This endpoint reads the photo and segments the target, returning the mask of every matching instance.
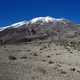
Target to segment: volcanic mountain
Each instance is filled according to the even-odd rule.
[[[70,39],[79,40],[80,30],[79,25],[75,24],[70,21],[66,19],[62,19],[61,17],[61,19],[57,19],[49,16],[46,17],[38,17],[28,21],[24,20],[26,21],[22,21],[11,25],[10,26],[0,27],[0,42],[1,44],[6,43],[10,43],[24,41],[29,41],[37,39],[48,39],[49,37],[53,40],[60,40],[58,41],[63,40],[69,39],[68,40]]]

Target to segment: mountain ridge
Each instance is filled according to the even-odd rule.
[[[54,40],[60,40],[58,41],[70,39],[72,40],[74,38],[78,39],[80,38],[79,36],[80,32],[80,28],[78,27],[74,27],[76,26],[77,26],[77,25],[66,19],[61,19],[63,18],[59,19],[55,18],[47,16],[48,17],[38,17],[28,21],[24,20],[26,21],[22,21],[17,23],[12,24],[12,25],[0,28],[0,42],[3,43],[8,43],[12,42],[11,43],[15,42],[24,41],[29,41],[37,39],[48,38],[50,37],[51,38]]]
[[[22,21],[9,25],[4,27],[0,27],[0,31],[1,31],[10,27],[16,28],[22,25],[26,24],[26,25],[30,23],[33,24],[38,23],[36,22],[42,21],[44,23],[52,22],[61,21],[67,20],[68,19],[59,18],[55,18],[48,16],[44,17],[37,17],[27,21],[27,20]]]

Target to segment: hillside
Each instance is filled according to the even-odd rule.
[[[41,17],[35,18],[29,21],[23,21],[13,24],[9,26],[1,27],[0,30],[0,80],[80,80],[80,26],[79,24],[75,24],[72,22],[66,19],[58,19],[54,18],[47,16],[49,17]]]

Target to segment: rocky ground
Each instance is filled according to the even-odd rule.
[[[65,47],[66,46],[61,46],[56,44],[47,42],[46,41],[44,42],[36,42],[26,43],[14,44],[4,45],[0,46],[0,80],[80,80],[80,51],[74,49],[69,46]]]

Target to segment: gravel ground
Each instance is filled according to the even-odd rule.
[[[32,42],[33,43],[24,43],[18,44],[6,45],[0,46],[0,80],[80,80],[80,52],[71,48],[70,47],[66,48],[63,46],[57,45],[53,43],[49,44],[51,43]]]

